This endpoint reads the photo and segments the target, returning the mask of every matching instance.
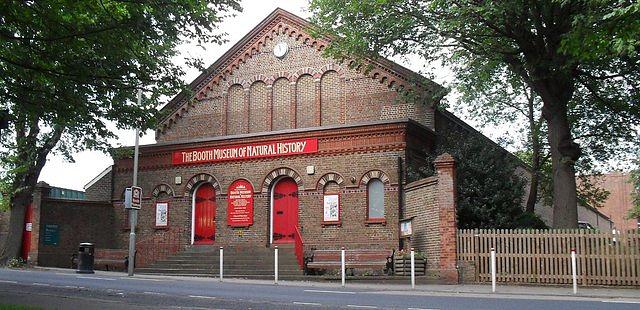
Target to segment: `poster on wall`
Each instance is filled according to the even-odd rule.
[[[340,220],[339,215],[339,195],[324,195],[324,213],[323,222],[337,222]]]
[[[162,202],[160,203],[156,203],[156,226],[157,228],[161,228],[168,227],[168,203],[166,202]]]
[[[228,225],[232,227],[247,227],[253,225],[253,204],[254,206],[253,188],[250,182],[241,179],[233,182],[230,186],[228,192],[227,221]]]
[[[408,236],[412,235],[412,220],[410,219],[408,220],[404,220],[400,222],[400,230],[401,236]]]

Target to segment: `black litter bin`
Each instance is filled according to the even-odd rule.
[[[78,266],[77,273],[90,274],[94,273],[93,266],[94,268],[94,244],[90,243],[80,243],[79,247],[78,258]]]

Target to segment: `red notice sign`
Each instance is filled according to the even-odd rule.
[[[318,152],[318,143],[317,139],[300,139],[298,140],[291,140],[239,145],[195,149],[173,152],[172,161],[173,165],[208,163],[226,161],[240,160],[287,156],[312,153]]]
[[[254,202],[253,193],[253,189],[250,183],[245,180],[237,180],[230,185],[228,192],[227,220],[227,224],[232,227],[247,227],[253,225],[253,208]]]

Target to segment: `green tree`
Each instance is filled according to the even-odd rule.
[[[8,237],[0,256],[0,263],[20,254],[25,207],[31,202],[34,187],[50,152],[57,152],[71,159],[72,151],[87,149],[106,149],[110,138],[116,137],[106,124],[113,121],[118,128],[150,128],[154,126],[155,105],[160,96],[174,94],[183,87],[180,81],[183,70],[172,62],[179,44],[189,41],[222,43],[224,35],[215,30],[223,18],[241,9],[237,0],[220,0],[210,1],[188,0],[136,1],[105,0],[97,1],[51,0],[47,1],[3,1],[0,6],[0,106],[11,111],[11,125],[8,132],[2,131],[2,146],[3,186],[9,197],[6,202],[10,208],[10,224]],[[137,89],[143,90],[146,97],[140,106],[135,103]]]
[[[430,1],[394,0],[313,0],[311,7],[314,22],[333,39],[326,53],[339,58],[369,59],[379,57],[418,53],[428,61],[439,60],[460,65],[487,62],[494,62],[520,78],[542,101],[540,112],[546,123],[553,178],[553,221],[555,227],[577,227],[577,203],[575,166],[583,151],[575,141],[574,127],[587,123],[606,129],[610,119],[620,120],[627,124],[640,123],[640,108],[637,103],[640,77],[638,47],[640,12],[637,1],[561,0],[467,1],[435,0]],[[572,120],[571,103],[577,93],[585,100],[580,113],[572,114],[583,118]],[[601,120],[592,118],[587,111],[597,111],[610,117]],[[492,72],[483,71],[475,78],[487,79]],[[615,138],[628,141],[636,134],[631,132],[624,136]],[[606,132],[597,134],[596,138],[606,136]]]
[[[496,145],[489,143],[477,132],[470,132],[453,126],[448,128],[446,133],[438,136],[435,154],[450,153],[456,160],[457,218],[459,228],[545,228],[544,223],[531,212],[524,212],[523,203],[525,180],[522,176],[524,171],[518,171],[519,160]],[[418,179],[435,173],[433,166],[426,166],[409,174],[409,179]],[[428,158],[428,162],[433,162],[435,156]]]

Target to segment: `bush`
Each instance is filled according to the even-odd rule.
[[[9,268],[24,268],[26,265],[26,261],[21,258],[12,258],[7,261],[7,265],[5,265]]]

